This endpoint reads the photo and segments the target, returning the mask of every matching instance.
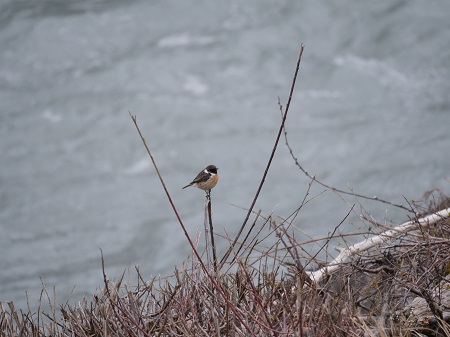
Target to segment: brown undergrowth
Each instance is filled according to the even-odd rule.
[[[188,258],[171,279],[145,280],[137,268],[138,283],[133,285],[124,281],[124,275],[110,282],[104,274],[104,285],[97,293],[74,306],[66,305],[54,307],[49,314],[41,311],[36,313],[16,311],[12,303],[0,304],[0,330],[2,336],[249,336],[448,336],[450,325],[450,220],[444,218],[433,225],[390,240],[381,247],[356,256],[338,271],[330,275],[319,284],[312,283],[302,269],[313,258],[301,252],[302,242],[298,242],[288,224],[279,223],[270,217],[262,219],[257,227],[269,229],[277,239],[272,246],[263,250],[254,242],[242,248],[242,254],[216,274],[213,269],[205,271],[195,255]],[[427,205],[428,209],[447,207],[449,198],[441,198],[442,204]],[[424,208],[422,204],[415,207],[418,211]],[[376,227],[378,231],[384,230],[383,226]]]

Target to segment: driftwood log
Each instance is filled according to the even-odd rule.
[[[311,280],[316,283],[320,282],[324,276],[329,274],[337,270],[344,265],[354,256],[384,243],[384,242],[397,236],[403,234],[416,230],[420,227],[431,225],[442,219],[450,217],[450,209],[448,208],[419,219],[409,221],[402,224],[380,234],[366,239],[343,250],[341,252],[332,262],[325,267],[313,272],[307,272]]]
[[[371,336],[450,336],[450,209],[447,209],[407,222],[362,241],[345,249],[328,265],[316,271],[307,273],[311,280],[310,284],[316,286],[326,299],[327,307],[336,308],[329,313],[337,320],[344,315],[342,310],[353,310]],[[346,308],[342,303],[349,303]]]

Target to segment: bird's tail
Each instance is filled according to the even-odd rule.
[[[193,185],[191,184],[193,183],[189,184],[183,187],[182,189],[184,189]]]

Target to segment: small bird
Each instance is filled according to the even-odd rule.
[[[182,188],[183,189],[193,185],[200,189],[207,191],[208,195],[210,191],[217,183],[219,178],[218,172],[218,168],[216,166],[212,165],[208,165],[205,169],[200,172],[191,183]]]

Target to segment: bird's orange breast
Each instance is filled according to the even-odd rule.
[[[204,190],[209,190],[213,188],[217,184],[219,177],[219,175],[218,174],[214,174],[206,181],[197,183],[197,187]]]

